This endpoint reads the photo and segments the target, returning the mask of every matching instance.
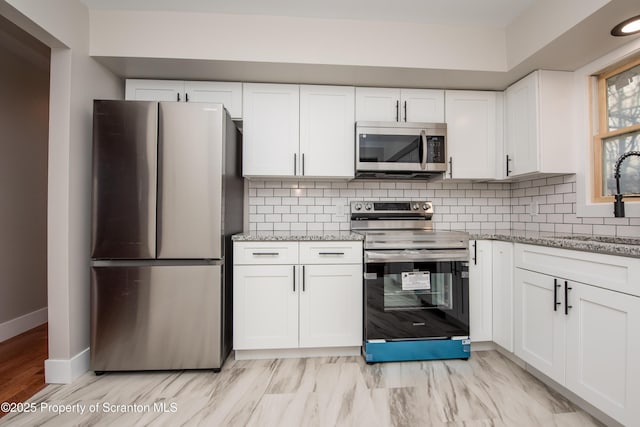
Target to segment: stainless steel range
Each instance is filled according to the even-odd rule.
[[[351,230],[365,235],[364,246],[365,341],[364,348],[367,363],[393,361],[468,358],[470,353],[469,333],[468,234],[464,232],[444,231],[433,231],[432,221],[433,205],[428,201],[400,201],[396,202],[354,201],[351,205]]]

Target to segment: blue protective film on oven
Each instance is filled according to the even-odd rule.
[[[468,359],[470,356],[470,339],[455,340],[446,339],[444,340],[418,340],[375,342],[365,342],[364,350],[366,362],[370,363],[381,362],[404,361],[432,360],[447,359]]]

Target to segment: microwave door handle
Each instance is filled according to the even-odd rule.
[[[426,134],[425,130],[421,130],[421,134],[422,150],[421,169],[424,170],[426,169],[427,155],[427,141]]]

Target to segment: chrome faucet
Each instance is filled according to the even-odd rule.
[[[624,202],[622,201],[623,195],[620,191],[620,167],[623,161],[627,158],[631,156],[640,156],[640,151],[632,151],[625,153],[618,158],[615,165],[615,170],[614,177],[616,181],[616,193],[614,196],[614,217],[625,217]]]

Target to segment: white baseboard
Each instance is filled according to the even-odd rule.
[[[88,371],[90,367],[90,349],[86,347],[86,349],[72,357],[71,359],[47,359],[45,362],[45,382],[49,384],[67,384],[71,383],[76,379]]]
[[[279,358],[296,358],[319,357],[357,356],[361,356],[361,347],[336,347],[314,348],[280,349],[243,350],[234,350],[235,360],[270,359]]]
[[[7,340],[45,323],[48,321],[48,310],[47,307],[40,309],[0,324],[0,342]]]

